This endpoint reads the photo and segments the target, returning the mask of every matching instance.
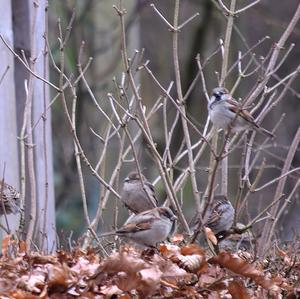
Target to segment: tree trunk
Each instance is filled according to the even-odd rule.
[[[28,160],[26,163],[26,201],[27,229],[30,222],[29,212],[33,203],[32,199],[34,194],[36,194],[35,206],[36,204],[35,223],[33,223],[35,240],[43,250],[50,251],[55,248],[56,233],[55,230],[55,210],[53,176],[52,143],[51,120],[51,110],[46,111],[50,101],[49,96],[49,86],[45,83],[29,74],[29,72],[16,59],[16,69],[15,74],[18,111],[18,131],[20,132],[23,123],[26,95],[24,87],[24,80],[32,80],[31,113],[31,123],[33,127],[32,133],[34,161],[33,165],[35,176],[35,190],[28,176]],[[47,35],[47,19],[48,1],[44,0],[35,1],[29,0],[13,0],[13,5],[15,41],[15,49],[18,54],[23,50],[28,61],[31,61],[31,66],[35,73],[47,80],[49,71],[48,66],[48,57],[45,47],[45,42],[44,35]],[[29,148],[25,147],[28,153]]]
[[[7,183],[13,186],[17,189],[19,188],[19,171],[18,150],[16,112],[16,106],[14,72],[14,58],[12,54],[2,42],[0,42],[0,57],[1,55],[0,64],[0,179],[4,179]],[[0,0],[1,13],[0,24],[0,32],[7,43],[11,45],[13,44],[13,36],[12,21],[11,17],[12,13],[11,2],[6,0]],[[10,229],[15,230],[18,226],[18,215],[8,215],[8,222]],[[7,225],[3,223],[4,217],[1,218],[2,222],[5,227]]]

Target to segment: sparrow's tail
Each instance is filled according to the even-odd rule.
[[[103,233],[97,236],[100,238],[105,237],[113,235],[116,235],[116,232],[114,231],[112,231],[110,232]]]

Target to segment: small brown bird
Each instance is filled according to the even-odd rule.
[[[213,124],[217,127],[227,130],[231,125],[232,129],[232,132],[237,132],[245,130],[252,129],[260,132],[272,138],[274,137],[274,134],[257,124],[254,118],[249,111],[245,109],[241,109],[239,103],[234,100],[229,92],[226,88],[218,87],[213,89],[211,98],[208,104],[208,110],[210,118]],[[238,116],[235,115],[238,113]]]
[[[19,211],[20,199],[20,194],[15,188],[8,184],[4,182],[0,181],[0,216],[6,214],[11,214],[11,213],[15,214]]]
[[[121,194],[121,200],[127,208],[131,211],[136,214],[144,211],[152,209],[157,207],[158,202],[155,194],[155,190],[153,185],[142,175],[143,185],[139,173],[135,171],[129,172],[128,178],[125,178],[123,188]]]
[[[210,228],[214,233],[215,234],[217,234],[221,232],[229,230],[232,227],[234,219],[234,215],[235,211],[231,203],[225,196],[221,195],[216,195],[213,200],[212,204],[208,212],[210,213],[208,220],[205,225],[206,226]]]
[[[228,230],[232,227],[234,219],[234,215],[235,211],[232,205],[229,200],[225,196],[221,195],[215,195],[211,204],[207,212],[209,217],[207,221],[203,225],[211,229],[215,235],[219,233],[224,232]],[[200,222],[196,214],[192,222],[192,227],[196,228]]]
[[[146,211],[145,211],[135,215],[131,215],[125,223],[121,228],[115,231],[102,234],[98,237],[104,237],[112,235],[116,235],[127,238],[140,245],[148,247],[155,247],[157,243],[164,241],[174,232],[177,217],[173,213],[170,208],[166,207],[159,207]]]

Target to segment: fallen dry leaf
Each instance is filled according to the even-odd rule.
[[[264,272],[256,268],[254,264],[251,264],[239,257],[238,255],[227,252],[222,252],[208,260],[212,264],[217,264],[237,274],[250,278],[265,289],[269,290],[273,293],[280,292],[280,288],[276,285],[272,279],[266,278]]]
[[[251,298],[248,293],[246,288],[241,280],[233,280],[235,281],[230,281],[228,286],[228,290],[233,299],[251,299]]]
[[[58,260],[57,260],[56,256],[50,255],[43,255],[39,253],[35,252],[34,253],[28,254],[29,255],[25,257],[34,265],[43,264],[41,265],[50,264],[56,264]]]
[[[140,258],[136,252],[122,252],[120,253],[114,253],[103,262],[101,264],[99,268],[98,268],[94,277],[96,283],[103,283],[102,278],[103,280],[102,273],[105,272],[109,274],[116,274],[115,282],[119,289],[123,291],[128,292],[132,290],[138,290],[141,294],[141,295],[146,297],[155,291],[159,283],[159,280],[162,273],[157,269],[153,270],[159,278],[150,279],[146,279],[140,274],[142,270],[150,269],[154,267]],[[96,279],[100,276],[101,279]],[[147,278],[147,272],[145,272]]]
[[[123,294],[123,291],[119,289],[116,285],[112,285],[108,286],[102,286],[101,288],[101,292],[100,290],[101,294],[102,294],[108,297],[109,298],[110,298],[115,295],[119,295]]]
[[[46,276],[46,270],[39,267],[35,269],[32,272],[27,275],[23,275],[20,280],[19,283],[20,287],[23,287],[23,289],[28,290],[26,291],[33,292],[39,294],[43,288],[45,284]]]
[[[2,240],[2,253],[3,257],[7,257],[8,249],[11,238],[11,235],[6,235]]]
[[[204,227],[204,232],[206,236],[206,237],[213,245],[217,245],[218,243],[218,241],[215,235],[211,229],[207,227]]]
[[[87,259],[83,257],[79,257],[79,258],[76,264],[73,266],[71,268],[72,271],[77,273],[81,275],[91,276],[94,275],[99,266],[99,262],[92,262]]]
[[[61,266],[49,264],[46,267],[48,272],[48,276],[47,283],[49,290],[50,293],[62,292],[67,291],[71,286],[75,285],[78,280],[77,280],[75,275],[74,274],[66,264],[60,265]]]
[[[190,298],[201,299],[214,298],[247,299],[280,298],[297,299],[299,295],[298,285],[300,268],[297,247],[285,247],[265,259],[267,263],[258,262],[253,263],[237,254],[223,252],[206,261],[207,251],[195,244],[183,245],[168,243],[160,246],[160,253],[153,249],[141,251],[129,246],[122,246],[118,252],[112,253],[109,257],[101,258],[91,249],[84,251],[78,247],[69,253],[59,249],[55,255],[44,255],[38,252],[26,252],[26,247],[19,241],[8,238],[3,246],[5,256],[0,257],[0,299],[13,298],[22,298],[62,299],[66,298],[99,299],[114,297],[126,299],[135,298]],[[292,261],[290,264],[287,258]]]
[[[171,243],[174,244],[178,244],[184,240],[184,236],[182,234],[176,233],[172,236],[171,241]]]

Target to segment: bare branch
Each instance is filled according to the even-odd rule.
[[[255,0],[255,1],[244,7],[240,9],[235,11],[235,14],[240,14],[240,13],[245,11],[252,7],[253,6],[259,3],[261,1],[259,0]]]
[[[287,178],[288,174],[298,171],[300,167],[294,169],[289,171],[288,170],[290,167],[300,141],[300,127],[298,129],[291,145],[286,159],[282,170],[282,174],[279,178],[275,179],[258,189],[264,188],[268,184],[273,183],[278,181],[278,183],[274,197],[275,199],[280,197],[282,195]],[[268,220],[265,224],[262,235],[262,241],[259,245],[259,255],[263,255],[268,247],[270,243],[273,232],[275,226],[271,224]],[[270,214],[271,213],[277,223],[278,219],[278,204],[272,207]]]
[[[180,25],[178,26],[178,30],[180,30],[190,22],[198,16],[200,15],[198,12],[196,13],[189,18]]]
[[[27,65],[22,59],[9,45],[5,40],[1,33],[0,35],[0,38],[5,45],[9,50],[24,66],[33,76],[47,84],[53,88],[58,92],[61,92],[61,90],[56,86],[52,83],[38,75],[29,67]]]
[[[152,2],[150,5],[157,14],[163,21],[168,27],[172,32],[174,29],[174,28],[167,20],[160,12]]]

